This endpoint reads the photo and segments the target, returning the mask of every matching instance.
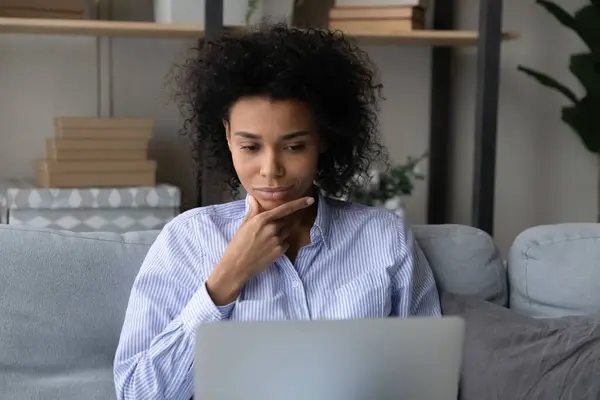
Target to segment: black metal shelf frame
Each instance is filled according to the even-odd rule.
[[[477,73],[476,80],[476,93],[474,167],[472,199],[472,225],[492,235],[494,228],[494,208],[496,164],[496,152],[501,43],[502,39],[502,0],[480,0]],[[453,47],[433,47],[432,52],[429,149],[430,155],[429,159],[427,224],[441,224],[448,223],[452,158],[450,153],[453,121],[452,116],[453,84],[452,86]],[[205,41],[217,38],[223,32],[223,0],[205,1]],[[455,8],[455,0],[446,0],[433,2],[433,29],[450,30],[454,28]],[[216,202],[214,188],[203,184],[199,191],[199,204],[206,205]]]

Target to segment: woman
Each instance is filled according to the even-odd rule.
[[[224,174],[233,191],[240,184],[248,194],[246,200],[194,209],[177,217],[164,228],[148,253],[134,284],[115,361],[115,380],[118,399],[190,399],[193,392],[194,328],[199,324],[228,320],[333,319],[423,315],[441,315],[433,274],[401,218],[390,212],[331,199],[351,194],[358,175],[364,175],[383,153],[377,134],[378,84],[367,56],[339,33],[309,29],[301,30],[275,25],[262,27],[251,33],[226,36],[200,49],[199,56],[185,63],[180,86],[190,116],[184,125],[198,148],[212,155],[213,166]]]

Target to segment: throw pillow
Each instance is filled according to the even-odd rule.
[[[546,400],[561,399],[600,399],[600,318],[580,317],[568,317],[553,319],[534,319],[486,301],[443,292],[441,299],[444,314],[462,317],[466,323],[466,329],[461,376],[460,400],[494,399],[499,400],[541,399]]]

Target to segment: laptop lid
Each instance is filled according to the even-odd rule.
[[[284,399],[339,400],[389,399],[420,400],[453,400],[457,398],[464,332],[464,321],[456,317],[420,317],[403,319],[395,318],[359,320],[243,322],[231,321],[202,325],[197,328],[194,372],[195,398],[207,400],[220,399],[234,400],[243,399],[280,400]]]

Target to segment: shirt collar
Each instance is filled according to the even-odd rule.
[[[317,213],[314,225],[313,226],[310,231],[311,241],[315,242],[318,238],[322,238],[325,245],[328,249],[330,244],[329,240],[329,236],[331,220],[331,206],[328,202],[327,197],[323,194],[319,188],[315,188],[317,193],[315,199],[317,202]],[[249,206],[249,195],[247,194],[245,198],[245,204],[244,215],[247,214]]]

